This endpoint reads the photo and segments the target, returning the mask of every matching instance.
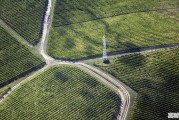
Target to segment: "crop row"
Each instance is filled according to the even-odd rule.
[[[137,48],[147,46],[151,46],[165,44],[177,43],[179,40],[179,24],[176,24],[179,16],[177,10],[171,10],[167,12],[159,12],[159,11],[144,13],[137,13],[120,16],[109,18],[93,21],[58,27],[54,27],[50,32],[47,51],[49,55],[55,58],[60,58],[75,59],[89,56],[98,54],[102,54],[103,45],[102,40],[103,35],[106,34],[107,48],[107,52],[112,52],[126,49]]]
[[[39,75],[35,78],[24,84],[18,89],[13,92],[0,106],[0,114],[1,118],[6,119],[55,119],[79,120],[80,119],[90,120],[92,119],[97,120],[101,119],[104,120],[108,120],[116,117],[117,111],[117,106],[119,109],[120,100],[116,94],[92,77],[78,68],[74,66],[64,65],[56,66],[51,67],[43,73]]]
[[[72,1],[66,0],[56,0],[55,11],[53,25],[56,26],[64,25],[74,23],[87,21],[97,19],[108,17],[125,14],[143,11],[147,11],[160,9],[173,8],[178,7],[179,3],[178,0],[167,0],[163,1],[153,0],[147,1],[149,0],[120,0],[122,1],[116,0],[87,0],[83,1],[79,0],[70,0]]]
[[[162,120],[167,119],[167,116],[169,112],[176,112],[179,108],[179,94],[178,96],[179,88],[179,48],[177,47],[175,48],[171,48],[158,50],[144,53],[137,53],[113,58],[111,64],[107,65],[98,64],[97,66],[123,81],[126,84],[138,92],[138,96],[135,103],[132,114],[131,119],[132,120],[137,120],[141,119],[150,120],[150,119],[157,120]]]
[[[19,0],[0,0],[1,10],[0,18],[13,29],[30,43],[35,46],[38,42],[39,41],[42,27],[43,16],[45,11],[45,5],[47,0],[37,0],[39,1],[33,0],[28,1],[26,0],[25,1]]]
[[[39,64],[43,62],[41,58],[37,57],[37,55],[34,55],[30,50],[20,43],[14,38],[10,35],[1,27],[0,28],[0,33],[1,31],[0,38],[1,41],[0,48],[0,84],[3,83],[8,80],[20,74],[25,71],[26,71]]]

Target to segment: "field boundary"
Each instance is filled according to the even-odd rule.
[[[49,68],[50,67],[46,65],[41,69],[40,69],[32,75],[27,77],[26,79],[20,82],[14,86],[7,89],[1,97],[0,95],[0,103],[4,101],[6,98],[7,97],[8,97],[10,93],[14,91],[16,88],[17,90],[19,86],[23,84],[27,81],[33,79],[35,77]]]
[[[113,91],[115,91],[117,87],[119,95],[118,93],[117,96],[118,94],[121,99],[122,103],[120,107],[120,112],[118,115],[118,120],[126,120],[129,114],[128,110],[130,109],[131,103],[130,95],[128,90],[126,90],[125,86],[124,86],[115,80],[110,76],[105,75],[105,71],[100,71],[97,69],[91,66],[81,62],[83,61],[81,60],[88,60],[92,59],[101,58],[103,53],[99,54],[82,58],[72,60],[60,58],[53,58],[48,55],[45,50],[46,50],[46,43],[48,39],[49,30],[52,24],[51,20],[49,24],[48,21],[49,15],[52,20],[53,13],[51,13],[52,7],[51,2],[52,4],[52,0],[48,0],[47,3],[46,9],[45,9],[42,23],[41,38],[39,42],[40,45],[36,47],[38,47],[36,52],[40,53],[46,61],[42,63],[36,66],[36,67],[26,71],[15,77],[14,77],[2,84],[0,84],[0,88],[6,85],[8,84],[6,83],[12,82],[15,80],[19,79],[19,77],[23,77],[27,75],[35,69],[36,72],[32,75],[28,77],[24,80],[20,82],[7,91],[5,92],[7,92],[3,97],[3,99],[0,98],[0,102],[2,102],[13,90],[17,88],[23,83],[28,80],[30,80],[35,76],[41,71],[42,72],[48,68],[52,65],[64,64],[75,65],[80,68],[89,73],[94,73],[95,77],[100,78],[101,82],[104,81],[110,86],[113,86]],[[131,53],[148,51],[160,49],[165,48],[175,47],[179,46],[179,43],[175,43],[173,44],[167,44],[152,46],[135,48],[113,52],[109,52],[107,56],[113,56],[125,54],[129,54]],[[69,24],[59,25],[59,27],[61,26],[65,26],[75,24],[88,22],[103,19],[115,17],[122,15],[138,13],[145,12],[166,10],[173,9],[179,9],[177,8],[167,8],[165,9],[147,10],[133,12],[120,14],[115,15],[111,16],[94,19],[80,22],[77,22]],[[31,48],[30,44],[26,41],[12,29],[8,26],[0,19],[0,25],[4,26],[4,27],[8,32],[10,34],[14,36],[18,41],[22,42],[22,44]]]
[[[28,75],[34,71],[36,71],[44,67],[46,64],[45,62],[44,62],[40,64],[31,68],[30,69],[23,72],[16,76],[15,76],[8,80],[0,84],[0,88],[2,88],[7,85],[13,82],[18,79],[19,79]]]
[[[148,51],[161,49],[175,47],[179,47],[179,43],[173,43],[171,44],[166,44],[153,46],[141,47],[129,49],[117,51],[111,52],[107,52],[108,57],[109,56],[113,56],[127,54],[138,52],[143,52]],[[102,56],[102,52],[101,54],[91,55],[91,56],[74,59],[70,59],[72,60],[65,58],[53,58],[56,60],[68,61],[75,62],[81,62],[79,61],[94,59],[103,57]]]
[[[34,47],[29,43],[15,31],[9,26],[1,19],[0,18],[0,23],[1,27],[3,27],[10,35],[16,39],[17,39],[17,41],[26,46],[30,49],[31,49]]]
[[[116,17],[124,15],[132,14],[139,13],[152,12],[158,11],[171,10],[178,10],[179,8],[164,8],[162,9],[158,9],[148,10],[144,10],[132,12],[119,14],[114,15],[105,17],[97,18],[89,20],[77,22],[73,23],[65,24],[57,26],[54,27],[56,27],[67,26],[75,24],[84,23],[92,21],[103,20],[104,19]]]
[[[131,96],[127,89],[121,84],[115,80],[111,77],[106,74],[102,71],[100,71],[97,69],[93,67],[83,63],[76,63],[78,66],[79,67],[85,71],[89,72],[90,73],[98,78],[103,82],[107,83],[111,88],[112,86],[112,88],[114,92],[117,88],[117,93],[121,99],[121,104],[120,108],[118,112],[117,119],[120,120],[126,120],[128,113],[128,111],[131,105]]]
[[[44,58],[35,50],[34,46],[33,46],[22,37],[15,31],[9,26],[1,19],[0,20],[0,26],[5,29],[6,32],[14,38],[21,44],[26,48],[32,53],[36,56],[41,58],[42,59]]]

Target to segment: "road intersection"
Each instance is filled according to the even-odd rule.
[[[22,81],[13,87],[11,89],[4,97],[4,99],[0,100],[1,103],[12,91],[16,89],[24,82],[31,79],[38,74],[42,72],[51,66],[60,64],[64,64],[73,65],[78,67],[87,72],[98,79],[100,81],[106,84],[107,85],[117,93],[121,99],[121,103],[120,110],[117,117],[117,120],[126,120],[129,109],[132,103],[131,102],[131,95],[129,91],[127,90],[125,86],[109,75],[94,67],[84,63],[80,61],[70,61],[55,59],[49,56],[46,52],[46,44],[48,39],[47,34],[48,36],[50,26],[52,21],[52,18],[50,18],[52,9],[52,0],[48,0],[48,3],[44,19],[43,25],[42,36],[39,47],[38,48],[38,53],[42,55],[45,60],[46,64],[43,68],[37,71],[31,76],[27,77],[24,81]],[[175,43],[177,44],[173,44],[163,45],[153,46],[141,48],[137,48],[129,50],[120,51],[118,52],[114,52],[107,55],[111,56],[114,56],[124,54],[129,54],[133,52],[141,52],[159,49],[163,48],[167,48],[172,47],[179,46],[179,43]],[[94,58],[98,58],[100,57],[96,57]]]
[[[59,64],[65,64],[74,65],[84,70],[98,78],[100,78],[99,79],[118,91],[118,95],[120,96],[121,100],[121,104],[120,111],[118,115],[118,120],[126,120],[127,115],[130,104],[130,95],[128,91],[119,83],[115,80],[109,76],[103,73],[97,69],[84,63],[80,62],[74,62],[61,60],[57,60],[51,57],[46,53],[45,48],[46,50],[46,45],[45,43],[47,39],[47,37],[46,37],[49,31],[48,28],[49,23],[48,21],[50,14],[50,12],[52,8],[52,2],[53,1],[49,0],[47,7],[47,9],[44,20],[43,27],[43,31],[42,38],[40,43],[39,52],[44,58],[48,67],[49,66],[52,64],[54,65]]]

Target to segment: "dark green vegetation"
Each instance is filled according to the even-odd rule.
[[[0,9],[1,7],[0,15],[0,19],[1,19],[13,29],[25,39],[30,43],[35,46],[38,42],[40,38],[42,22],[43,20],[43,16],[45,9],[45,4],[47,0],[0,0]]]
[[[174,8],[179,6],[179,1],[177,0],[131,0],[85,0],[56,0],[55,12],[54,15],[53,26],[57,26],[74,23],[88,21],[92,20],[97,19],[108,17],[125,14],[130,13],[138,12],[142,11],[146,11],[162,9],[170,8]]]
[[[143,12],[135,13],[97,20],[87,22],[79,23],[68,25],[57,27],[52,27],[50,32],[48,46],[47,50],[49,55],[55,58],[61,58],[74,59],[98,54],[102,54],[102,36],[106,33],[107,45],[107,51],[110,52],[139,47],[159,45],[163,44],[178,43],[179,41],[179,26],[178,22],[179,14],[178,10],[163,10],[161,11],[157,11]]]
[[[111,120],[115,115],[118,103],[120,101],[117,95],[95,79],[75,66],[63,65],[58,66],[53,66],[41,74],[26,83],[22,84],[17,90],[13,91],[6,100],[1,103],[0,108],[0,113],[1,119],[9,119],[7,120],[16,119],[30,119],[28,120],[37,119],[41,119],[46,120],[44,119],[63,120],[78,120],[82,119],[87,120]]]
[[[25,71],[26,71],[39,64],[43,62],[41,58],[40,58],[36,55],[35,55],[27,48],[20,43],[14,38],[10,35],[1,27],[0,28],[0,48],[0,84],[20,74]]]
[[[126,55],[120,57],[116,57],[111,60],[111,64],[95,64],[100,68],[108,72],[125,83],[130,87],[138,92],[138,96],[132,112],[131,120],[166,120],[169,112],[177,112],[179,109],[179,53],[179,48],[177,47],[175,48],[171,48],[158,50],[144,53],[137,53]]]

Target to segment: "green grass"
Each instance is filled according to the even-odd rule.
[[[42,63],[43,61],[40,57],[35,54],[35,55],[27,48],[19,42],[9,34],[1,27],[0,28],[0,33],[1,31],[0,38],[1,43],[0,46],[0,80],[0,84],[20,74],[25,71],[29,70],[29,69],[38,65]]]
[[[6,86],[2,88],[0,88],[0,96],[4,94],[5,92],[5,91],[10,87]]]
[[[31,49],[33,49],[33,46],[30,44],[22,37],[16,32],[5,23],[4,21],[0,20],[0,26],[5,29],[6,32],[7,30],[7,34],[8,33],[22,44],[30,48]]]
[[[112,91],[96,80],[95,78],[84,72],[80,69],[74,66],[66,65],[59,65],[57,66],[53,66],[49,68],[49,69],[23,84],[9,95],[0,105],[0,113],[1,119],[9,119],[7,120],[16,119],[43,119],[74,120],[84,119],[87,120],[109,120],[113,118],[116,111],[118,102],[120,101],[117,95]]]
[[[85,57],[98,54],[102,54],[102,36],[106,33],[107,45],[107,51],[110,52],[139,47],[150,46],[173,43],[179,43],[179,24],[177,24],[179,15],[177,10],[168,10],[164,11],[143,12],[124,15],[108,18],[92,21],[63,26],[57,27],[52,27],[50,32],[48,45],[47,50],[48,54],[55,58],[78,59],[77,58]]]
[[[40,38],[42,22],[43,20],[43,16],[45,9],[45,2],[48,0],[37,0],[39,1],[33,0],[0,0],[1,11],[0,18],[6,23],[20,35],[30,43],[35,46],[38,42]]]
[[[106,65],[97,63],[94,63],[94,65],[109,73],[119,79],[130,87],[138,92],[138,96],[133,108],[133,112],[131,114],[131,120],[166,120],[169,112],[178,112],[179,108],[179,71],[179,48],[178,47],[165,49],[141,53],[135,53],[121,56],[117,57],[113,57],[111,60],[111,64]]]
[[[74,23],[79,22],[87,21],[106,17],[113,16],[130,13],[142,11],[157,10],[159,9],[174,8],[179,6],[179,1],[177,0],[131,0],[87,0],[83,1],[79,0],[56,0],[55,12],[54,15],[53,26],[57,26]]]

